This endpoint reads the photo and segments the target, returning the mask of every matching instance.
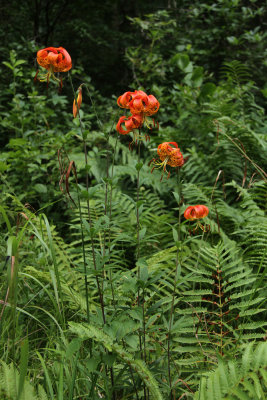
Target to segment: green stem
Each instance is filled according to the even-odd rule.
[[[219,333],[220,340],[219,344],[220,350],[220,355],[223,356],[223,309],[222,296],[221,277],[220,273],[221,274],[220,270],[217,271],[218,275],[218,280],[219,300],[220,318],[220,335]]]
[[[111,184],[110,188],[109,207],[109,231],[108,229],[109,235],[108,242],[109,262],[109,267],[111,263],[111,235],[110,228],[112,213],[112,201],[113,181],[114,171],[115,157],[118,139],[118,132],[117,134],[114,149],[113,156],[111,172]],[[114,309],[116,309],[115,297],[114,292],[113,283],[112,270],[113,269],[109,268],[109,276],[111,287],[112,294],[112,298]]]
[[[106,175],[105,192],[105,198],[104,215],[106,216],[108,213],[108,196],[109,186],[108,182],[109,176],[109,163],[110,159],[109,157],[110,153],[108,148],[107,153]],[[103,285],[104,285],[105,274],[106,264],[105,266],[106,245],[107,235],[106,230],[104,230],[104,234],[102,250],[103,267],[102,272],[102,294],[104,289]],[[109,241],[109,278],[111,286],[113,305],[115,304],[114,296],[114,292],[112,280],[112,272],[110,266],[110,219],[109,221],[109,225],[108,229]],[[114,390],[114,374],[113,367],[110,368],[110,373],[112,389],[112,400],[116,400],[116,393]],[[111,219],[111,209],[112,203],[110,200],[110,205],[109,216]],[[111,131],[111,129],[108,135],[107,142],[109,145],[109,139]],[[113,155],[113,163],[114,161],[114,153]],[[112,175],[113,173],[113,167],[112,169]]]
[[[137,181],[137,186],[136,209],[137,232],[137,261],[139,261],[140,255],[140,221],[139,210],[140,188],[140,156],[141,142],[139,138],[138,143],[138,148]],[[140,330],[139,331],[139,345],[140,349],[141,357],[145,362],[146,360],[146,356],[145,351],[146,347],[145,342],[146,339],[145,334],[145,323],[144,294],[145,294],[143,289],[143,291],[142,307],[143,329],[143,347],[142,344],[142,334]],[[138,263],[137,276],[139,282],[140,280],[140,266]],[[140,306],[140,289],[138,285],[138,306]],[[147,398],[147,393],[145,383],[144,385],[144,399],[146,400]],[[139,130],[139,136],[141,136],[140,129]]]
[[[111,151],[107,148],[107,156],[106,173],[105,194],[105,198],[104,215],[110,214],[109,215],[108,238],[108,245],[109,259],[108,264],[110,267],[110,246],[111,238],[110,229],[111,225],[112,203],[112,181],[114,169],[115,154],[116,150],[117,138],[116,139],[115,146],[114,148],[112,160],[111,180],[110,185],[110,201],[108,201],[109,183],[109,173],[110,159],[110,155]],[[103,250],[102,254],[103,258],[103,274],[102,289],[103,291],[103,286],[105,271],[105,260],[106,248],[107,234],[105,229],[104,233],[103,244]],[[109,267],[109,278],[111,286],[113,304],[114,306],[114,293],[112,279],[112,272]],[[111,132],[113,128],[114,120],[112,126],[108,134],[107,141],[108,146]]]
[[[145,308],[144,304],[145,300],[145,289],[143,289],[142,309],[143,327],[143,357],[145,364],[146,362],[146,333],[145,316]],[[144,394],[144,398],[145,400],[147,399],[149,400],[149,392],[148,387],[147,389],[144,383],[144,389],[143,387]]]
[[[17,291],[18,269],[17,262],[18,254],[15,255],[10,257],[11,267],[11,285],[10,296],[11,309],[12,331],[11,337],[12,343],[12,357],[14,364],[15,362],[15,350],[16,328],[16,318],[17,296]]]
[[[91,213],[89,195],[89,181],[88,166],[88,162],[87,149],[86,142],[87,141],[83,140],[84,148],[85,163],[86,169],[86,179],[87,201],[87,210],[90,229],[90,236],[92,251],[94,270],[97,272],[95,249],[93,233],[93,226],[91,217]],[[101,304],[102,318],[105,325],[106,320],[105,319],[104,302],[99,280],[98,276],[96,274],[96,280],[98,291],[100,303]],[[80,113],[79,115],[80,122],[80,126],[81,128],[81,124]],[[82,131],[82,127],[81,130],[82,135],[83,135]]]
[[[87,201],[87,210],[90,229],[90,235],[92,251],[94,269],[97,273],[95,250],[93,233],[93,227],[92,223],[90,206],[89,193],[89,182],[88,165],[88,161],[86,141],[83,129],[81,117],[78,107],[78,116],[80,124],[80,129],[84,147],[84,151],[86,171],[86,179]],[[103,323],[106,324],[105,312],[105,308],[103,294],[104,273],[105,269],[105,264],[103,264],[102,273],[102,291],[100,284],[98,276],[96,274],[96,280],[101,307]],[[91,101],[98,123],[99,127],[103,126],[100,121],[96,112],[94,104],[90,94],[89,90],[85,84],[86,89]],[[108,183],[106,183],[105,202],[105,215],[107,215],[107,209],[108,187]],[[111,384],[113,390],[114,387],[114,378],[113,369],[111,366],[110,370]],[[102,249],[103,261],[105,257],[105,251],[106,233],[104,233],[104,241]],[[74,88],[72,82],[70,73],[69,76],[75,100],[76,100]],[[112,399],[116,400],[116,393],[112,390]],[[109,162],[107,162],[107,179],[108,175]],[[108,371],[106,366],[106,375],[108,375]]]
[[[140,161],[140,139],[138,142],[138,161],[137,180],[137,193],[136,208],[137,228],[137,261],[139,260],[140,254],[140,227],[139,210],[139,206],[140,188],[140,167],[139,169]],[[140,278],[140,267],[138,264],[138,281]],[[140,305],[139,296],[139,288],[138,291],[138,306]]]
[[[87,269],[85,251],[85,245],[83,228],[82,217],[81,205],[79,192],[78,183],[76,180],[77,197],[78,199],[78,204],[80,223],[81,233],[82,243],[83,263],[84,267],[84,271],[85,289],[86,301],[87,319],[88,323],[90,323],[90,319],[89,300],[88,286],[87,273]]]
[[[257,165],[253,160],[249,158],[244,150],[225,132],[220,132],[225,136],[226,136],[229,141],[236,147],[247,160],[251,163],[261,176],[266,183],[267,180],[267,175],[264,170]],[[217,121],[216,121],[217,123],[219,122]]]
[[[181,252],[181,205],[182,193],[181,186],[180,171],[180,167],[178,167],[177,170],[178,196],[179,194],[178,215],[178,227],[177,231],[178,235],[178,242],[176,256],[176,264],[174,284],[172,296],[170,315],[169,323],[168,336],[167,357],[168,355],[168,374],[170,390],[170,400],[172,397],[172,387],[171,366],[170,368],[171,360],[170,350],[171,334],[172,324],[174,307],[174,303],[176,292],[176,288],[178,277],[178,269],[180,264],[181,266],[181,256],[180,258]]]
[[[88,86],[85,84],[83,84],[85,87],[89,97],[94,111],[98,124],[99,128],[102,128],[102,123],[99,118],[96,110],[95,105],[90,93]]]

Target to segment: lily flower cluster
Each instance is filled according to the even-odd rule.
[[[42,49],[37,52],[37,60],[38,64],[47,70],[48,72],[40,76],[39,80],[42,82],[45,82],[49,83],[51,77],[55,80],[60,82],[62,86],[62,81],[55,77],[55,72],[65,72],[69,71],[72,67],[72,61],[70,56],[66,49],[62,47],[54,48],[56,47],[47,47],[49,48]],[[36,79],[39,71],[37,71],[35,79]]]
[[[151,129],[148,118],[153,115],[159,110],[160,104],[156,98],[152,95],[148,95],[141,90],[136,90],[133,92],[127,91],[117,99],[117,103],[119,107],[130,110],[131,116],[124,116],[120,117],[116,127],[117,132],[123,135],[133,132],[134,136],[133,142],[136,142],[137,140],[142,138],[139,132],[144,123]]]
[[[179,167],[183,166],[184,162],[184,159],[182,154],[176,142],[165,142],[161,144],[160,144],[157,149],[157,153],[159,157],[159,160],[155,158],[152,159],[150,163],[153,163],[153,167],[151,171],[152,173],[154,169],[163,168],[161,179],[162,180],[164,171],[165,172],[167,172],[166,168],[167,166],[168,165],[172,167]],[[170,172],[169,170],[167,180],[170,176]]]
[[[147,117],[151,116],[157,112],[160,105],[156,98],[152,95],[146,95],[146,93],[140,90],[136,90],[133,92],[126,92],[117,99],[118,106],[122,108],[129,109],[132,115],[130,116],[121,116],[117,124],[116,129],[120,134],[125,135],[130,132],[134,132],[134,141],[140,138],[140,134],[136,133],[137,129],[139,132],[145,121],[147,124]],[[185,162],[184,158],[176,142],[162,142],[157,148],[157,158],[154,158],[149,162],[153,164],[151,172],[155,169],[163,168],[163,171],[161,177],[161,181],[165,172],[168,174],[167,179],[170,177],[170,170],[167,172],[167,166],[174,168],[179,168],[183,166]],[[199,228],[204,232],[208,231],[211,227],[208,225],[202,225],[198,220],[205,218],[209,213],[208,207],[204,205],[188,206],[184,213],[185,219],[192,221],[197,220],[197,224],[193,230],[193,234]]]
[[[140,130],[144,123],[151,129],[149,117],[155,114],[159,110],[160,104],[154,95],[148,95],[140,89],[133,92],[127,91],[116,100],[119,107],[130,110],[131,116],[124,116],[120,117],[115,129],[123,136],[133,131],[134,137],[133,142],[137,142],[138,139],[143,140],[140,134]],[[62,47],[48,47],[37,52],[37,61],[40,66],[47,70],[47,73],[40,76],[39,80],[48,84],[51,77],[55,80],[60,82],[62,87],[62,81],[55,77],[55,73],[60,72],[68,72],[72,67],[72,60],[67,50]],[[153,163],[152,173],[154,169],[163,168],[161,180],[164,172],[167,172],[167,165],[171,167],[182,167],[184,164],[184,158],[176,142],[164,142],[159,145],[157,149],[157,154],[159,159],[153,158],[150,163]],[[192,221],[204,218],[208,215],[209,209],[204,205],[198,205],[194,206],[190,206],[185,210],[184,215],[185,219]],[[74,99],[73,106],[73,117],[76,118],[82,103],[82,84],[78,90],[78,97]],[[206,233],[206,226],[202,226],[198,220],[193,232],[200,227]],[[35,78],[36,79],[39,71],[37,71]],[[168,179],[170,175],[170,170],[168,173]]]

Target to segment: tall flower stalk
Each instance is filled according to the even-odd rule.
[[[106,324],[105,308],[104,299],[104,289],[105,267],[106,245],[106,229],[104,232],[104,236],[103,243],[101,246],[101,250],[102,254],[103,264],[101,273],[102,277],[102,286],[100,283],[97,273],[95,250],[94,240],[93,233],[93,228],[91,216],[90,202],[88,190],[89,190],[89,185],[88,162],[86,140],[83,129],[81,116],[79,111],[81,106],[82,100],[82,85],[79,87],[77,99],[76,99],[71,77],[70,78],[71,84],[73,91],[74,96],[73,109],[73,113],[74,119],[78,114],[80,125],[81,135],[83,140],[85,160],[86,172],[87,205],[87,209],[90,231],[90,235],[92,251],[94,269],[96,272],[96,279],[102,314],[103,324]],[[108,199],[109,183],[108,185],[109,177],[109,149],[108,151],[106,171],[105,194],[105,204],[104,215],[107,216],[108,212]],[[109,368],[110,375],[112,391],[112,399],[116,400],[116,393],[114,389],[114,374],[113,367]],[[101,127],[101,123],[96,112],[90,93],[86,85],[85,85],[92,104],[94,109],[97,120],[100,128]],[[110,278],[113,297],[114,298],[112,279],[112,275]],[[109,367],[105,366],[106,375],[108,375],[108,368]],[[107,138],[107,143],[109,143],[110,131]],[[109,225],[109,238],[110,236],[110,223]],[[110,211],[110,217],[111,215],[111,209]],[[114,155],[113,158],[114,161]],[[110,205],[111,208],[111,202]]]
[[[140,254],[140,216],[139,212],[140,204],[140,171],[143,165],[140,160],[141,140],[149,138],[149,135],[142,136],[141,132],[141,128],[145,125],[150,128],[151,121],[149,121],[149,117],[155,114],[159,110],[160,105],[157,99],[152,95],[148,95],[144,92],[140,90],[136,90],[133,92],[126,92],[118,98],[117,103],[119,107],[130,110],[131,116],[124,116],[120,117],[116,127],[117,132],[123,135],[127,135],[128,133],[133,132],[133,139],[129,146],[129,150],[135,143],[138,147],[138,158],[136,166],[137,173],[136,206],[136,221],[137,243],[137,250],[136,254],[137,264],[137,279],[138,283],[137,298],[137,303],[139,307],[141,303],[140,298],[140,289],[139,285],[140,279],[140,266],[139,262]],[[145,314],[145,289],[143,289],[142,298],[142,328],[143,332],[139,329],[139,346],[141,357],[146,363],[146,337]],[[144,399],[150,398],[144,383]]]
[[[112,196],[112,189],[113,188],[109,189],[110,176],[109,177],[110,157],[109,141],[111,132],[113,128],[113,123],[111,128],[106,136],[107,148],[106,168],[105,187],[104,215],[108,216],[109,213],[109,219],[111,218]],[[90,99],[99,127],[100,129],[102,126],[102,124],[98,117],[98,115],[92,98],[89,90],[86,84],[82,84],[78,89],[78,94],[77,98],[78,99],[74,98],[73,105],[73,117],[75,118],[78,116],[82,101],[82,87],[84,86]],[[105,260],[106,254],[107,230],[104,230],[103,241],[101,244],[101,249],[103,262],[102,273],[102,278],[101,291],[103,296],[104,290],[105,268],[106,264]],[[110,278],[111,289],[113,298],[114,300],[114,293],[112,281],[112,275],[110,270],[109,278]],[[110,249],[110,220],[108,229],[109,235],[109,243],[108,252]],[[116,150],[116,144],[113,153],[113,165]],[[111,180],[113,176],[113,166],[112,167]],[[109,190],[110,192],[110,202],[109,199]],[[109,262],[110,264],[110,257]]]
[[[110,266],[111,257],[110,259],[111,235],[111,231],[110,233],[111,228],[112,208],[112,182],[114,171],[114,167],[115,157],[117,145],[117,137],[113,151],[113,155],[110,149],[110,135],[114,125],[113,123],[109,132],[107,136],[107,147],[108,145],[107,151],[106,166],[105,189],[104,211],[104,215],[108,217],[108,229],[104,231],[102,251],[103,264],[102,275],[103,279],[102,284],[102,292],[103,290],[104,279],[105,275],[106,263],[105,259],[106,255],[106,248],[108,251],[108,259],[107,263],[109,266],[109,270],[108,272],[110,285],[112,294],[113,304],[115,304],[115,300],[113,284],[112,277],[112,270]],[[112,162],[111,173],[109,173],[111,153],[112,155]],[[108,230],[108,235],[106,234]]]
[[[70,161],[66,153],[66,156],[68,165],[69,166],[65,167],[62,156],[61,148],[58,152],[58,159],[60,171],[61,178],[59,184],[61,190],[64,194],[64,189],[62,186],[63,181],[65,178],[65,189],[67,194],[69,198],[74,204],[76,207],[76,204],[72,198],[69,191],[69,177],[72,169],[74,173],[77,197],[79,216],[81,233],[82,245],[83,262],[84,270],[85,290],[86,306],[87,321],[90,322],[89,296],[88,289],[87,273],[87,269],[85,251],[85,243],[83,227],[82,215],[81,206],[80,191],[78,185],[78,180],[76,168],[74,161]]]
[[[170,390],[170,400],[172,397],[172,385],[171,366],[170,368],[171,360],[170,350],[171,340],[171,333],[173,322],[174,303],[175,299],[177,282],[181,272],[181,254],[182,250],[181,235],[181,209],[182,195],[181,178],[180,167],[177,167],[177,175],[178,197],[179,202],[178,205],[178,219],[177,236],[178,240],[176,244],[177,248],[176,255],[176,261],[175,274],[171,305],[168,332],[167,354],[168,358],[168,374]],[[180,274],[179,272],[179,265],[180,266]]]
[[[96,271],[96,280],[98,292],[99,299],[101,307],[102,317],[104,325],[106,323],[105,312],[104,301],[100,283],[99,278],[97,274],[97,268],[96,261],[95,246],[93,232],[93,226],[92,222],[91,213],[89,193],[89,185],[88,162],[87,149],[86,138],[84,133],[83,126],[79,106],[78,100],[76,97],[75,92],[72,81],[71,75],[69,73],[69,78],[77,108],[77,114],[79,119],[80,125],[79,123],[80,128],[81,136],[83,143],[84,157],[85,161],[86,177],[86,185],[87,197],[86,201],[87,205],[87,211],[90,230],[90,237],[92,252],[94,270]],[[87,288],[86,294],[88,295],[88,287],[87,278],[85,278],[85,284]],[[85,276],[87,276],[87,269],[85,265]]]
[[[178,217],[177,240],[176,247],[177,245],[176,259],[175,266],[175,274],[174,285],[172,294],[170,314],[168,332],[167,351],[168,365],[168,374],[170,390],[170,398],[172,398],[172,381],[171,370],[170,366],[171,360],[170,348],[171,342],[171,332],[173,323],[173,319],[174,303],[175,299],[177,282],[179,277],[179,265],[181,269],[181,265],[181,216],[182,194],[181,182],[180,169],[184,164],[184,159],[182,154],[176,142],[165,142],[158,145],[157,152],[158,158],[154,158],[149,162],[153,166],[151,171],[153,173],[154,169],[163,168],[161,179],[162,181],[164,173],[167,173],[167,179],[169,179],[172,170],[167,171],[167,166],[169,167],[176,168],[177,174],[178,196]]]
[[[107,206],[105,202],[105,211],[106,212],[107,212],[109,218],[108,237],[108,256],[109,274],[109,278],[112,296],[112,301],[114,309],[116,309],[115,295],[114,293],[113,278],[112,269],[110,268],[111,260],[111,229],[112,207],[112,201],[113,187],[114,167],[116,150],[117,148],[118,136],[117,134],[113,153],[111,171],[109,180],[110,182],[110,190],[108,194],[108,187],[107,183],[106,186],[105,201],[107,201]],[[108,177],[108,166],[107,168],[107,179]]]

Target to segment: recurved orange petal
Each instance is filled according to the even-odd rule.
[[[184,213],[184,217],[189,220],[191,220],[200,219],[205,217],[209,214],[209,210],[207,206],[203,205],[197,205],[195,206],[190,206],[186,209]]]

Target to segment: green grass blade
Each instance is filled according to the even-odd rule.
[[[10,235],[12,232],[11,225],[8,218],[6,213],[3,207],[0,204],[0,211],[2,214],[4,220],[7,226],[9,233]]]
[[[38,357],[40,360],[42,367],[44,371],[45,376],[51,400],[54,400],[54,396],[52,384],[51,379],[50,379],[48,371],[46,367],[45,362],[43,358],[39,352],[37,351],[36,353]]]
[[[27,374],[27,370],[29,358],[29,347],[28,338],[26,338],[22,343],[21,348],[20,367],[19,384],[18,391],[17,400],[19,400],[23,390],[25,379]]]
[[[58,386],[58,400],[64,400],[63,397],[63,376],[64,378],[63,369],[63,358],[60,366],[60,370]]]

